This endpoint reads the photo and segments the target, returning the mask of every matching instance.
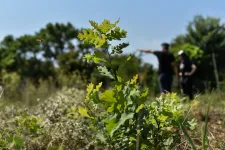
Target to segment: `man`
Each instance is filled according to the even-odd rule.
[[[173,72],[175,72],[178,79],[178,72],[174,56],[169,51],[169,46],[171,46],[167,43],[162,43],[162,51],[144,50],[137,50],[139,51],[147,53],[151,53],[157,56],[159,62],[159,66],[158,71],[159,75],[158,79],[159,81],[159,85],[161,93],[170,92],[171,92],[172,86],[173,76]]]

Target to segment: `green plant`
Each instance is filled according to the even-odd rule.
[[[4,124],[5,127],[0,127],[0,149],[11,149],[20,150],[25,147],[25,139],[22,132],[9,127],[8,128],[8,124]]]
[[[118,19],[114,24],[107,20],[105,20],[100,24],[90,20],[90,23],[93,29],[87,29],[78,35],[79,39],[89,44],[93,44],[97,48],[103,48],[109,56],[105,57],[101,56],[97,50],[92,54],[90,53],[85,55],[84,57],[88,62],[92,61],[98,65],[97,67],[101,75],[109,77],[113,81],[111,82],[112,88],[104,90],[102,87],[102,82],[96,85],[90,83],[87,87],[87,94],[83,106],[79,106],[78,110],[81,115],[88,118],[92,121],[91,129],[95,131],[98,144],[102,144],[113,150],[121,149],[119,150],[137,149],[135,150],[152,148],[156,149],[171,148],[177,143],[179,143],[180,135],[179,130],[180,126],[179,122],[183,117],[184,113],[182,110],[182,104],[176,96],[176,94],[168,94],[155,99],[155,101],[151,103],[147,103],[148,95],[148,89],[141,90],[138,81],[138,75],[135,75],[131,80],[124,72],[124,68],[128,65],[132,65],[128,63],[133,57],[129,56],[126,61],[118,66],[118,70],[111,67],[113,61],[111,56],[114,54],[121,54],[125,48],[130,44],[128,43],[124,43],[114,46],[109,43],[113,40],[120,40],[126,37],[126,31],[120,29],[117,25],[119,21]],[[185,121],[181,126],[187,126],[189,122]]]
[[[36,136],[39,134],[40,134],[41,129],[40,120],[40,119],[32,115],[24,115],[16,117],[15,122],[17,126],[17,129],[21,131],[19,132],[23,132],[25,134]]]
[[[146,105],[145,112],[142,118],[146,118],[144,120],[144,125],[143,129],[146,130],[142,133],[146,135],[144,136],[147,140],[145,141],[146,145],[146,147],[151,148],[149,147],[154,147],[157,149],[163,148],[172,149],[176,144],[180,142],[181,136],[179,133],[179,122],[182,118],[183,120],[184,112],[183,105],[179,100],[175,93],[170,93],[172,94],[168,94],[165,96],[161,96],[149,104]]]

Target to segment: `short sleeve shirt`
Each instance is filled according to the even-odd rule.
[[[175,59],[172,53],[166,52],[156,51],[153,53],[157,56],[159,63],[158,72],[161,73],[169,73],[173,74],[173,70],[172,63],[173,61],[174,63]]]

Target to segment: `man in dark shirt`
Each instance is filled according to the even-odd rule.
[[[158,80],[159,78],[159,85],[161,93],[170,92],[171,92],[172,86],[173,76],[173,72],[175,72],[177,77],[178,77],[178,73],[176,64],[174,56],[169,51],[169,44],[165,43],[163,43],[162,46],[162,51],[144,50],[137,50],[139,51],[147,53],[151,53],[157,56],[159,62],[159,66],[158,71],[159,75]]]

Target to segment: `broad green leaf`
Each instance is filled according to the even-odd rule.
[[[119,18],[116,22],[115,20],[115,23],[111,23],[109,20],[105,19],[104,20],[99,26],[97,23],[94,22],[90,23],[95,27],[93,28],[97,28],[99,32],[102,32],[100,33],[105,34],[114,29],[119,22]]]
[[[86,30],[82,30],[81,34],[80,32],[78,36],[78,37],[80,40],[84,40],[85,43],[88,43],[93,44],[93,41],[96,40],[94,39],[98,37],[98,33],[97,35],[92,29],[88,29]]]
[[[102,35],[98,33],[95,30],[89,29],[85,30],[83,30],[81,34],[80,32],[78,36],[79,39],[84,41],[86,43],[90,44],[94,44],[96,48],[100,48],[105,46],[104,45],[107,43],[106,38],[108,38],[104,35]]]
[[[113,129],[113,128],[117,126],[117,124],[118,124],[116,120],[117,114],[114,115],[114,116],[107,118],[104,120],[106,125],[106,129],[108,132],[109,134]]]
[[[113,90],[106,90],[105,92],[101,94],[100,99],[101,100],[106,102],[107,103],[115,103],[116,102],[116,98],[114,96],[115,94]]]
[[[107,68],[105,67],[107,66],[99,66],[97,67],[101,75],[106,76],[112,79],[114,79],[114,76],[110,73],[112,72],[109,72]]]
[[[104,20],[99,26],[99,30],[100,28],[101,32],[105,34],[111,30],[114,26],[111,24],[109,20],[104,19]]]
[[[105,120],[106,124],[106,128],[107,132],[111,134],[113,129],[118,126],[118,122],[116,122],[116,118],[111,118],[113,119],[107,119]]]
[[[141,105],[140,104],[136,110],[136,114],[137,113],[145,106],[142,104]]]
[[[124,113],[122,114],[117,126],[116,125],[110,134],[112,138],[112,135],[113,137],[114,132],[118,130],[126,121],[133,118],[134,114],[135,113]]]
[[[78,107],[78,111],[82,116],[87,117],[93,119],[93,117],[92,117],[88,114],[88,110],[87,109],[80,106]]]

